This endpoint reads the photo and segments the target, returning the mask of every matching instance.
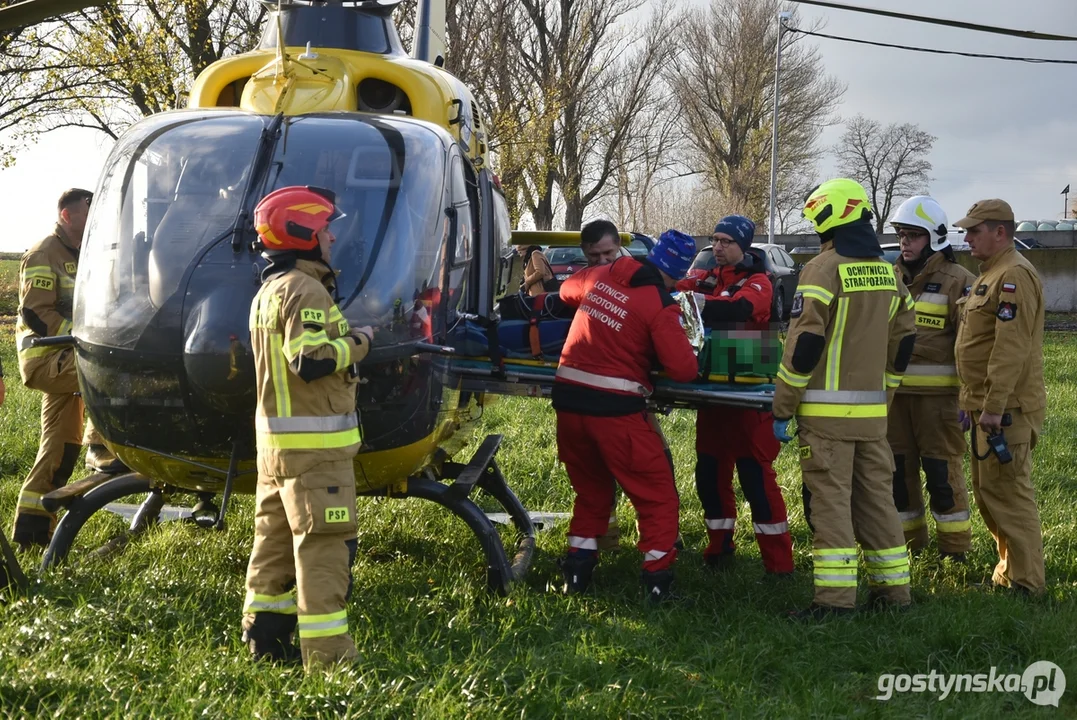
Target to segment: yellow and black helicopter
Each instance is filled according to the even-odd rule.
[[[43,557],[43,569],[63,560],[93,513],[130,496],[146,496],[131,518],[130,535],[159,521],[167,498],[186,492],[199,496],[195,520],[221,529],[232,493],[253,493],[255,382],[246,320],[264,265],[251,220],[255,203],[278,186],[311,185],[333,189],[346,218],[334,226],[339,305],[349,325],[375,327],[374,349],[363,363],[358,400],[364,443],[354,462],[357,488],[362,494],[426,499],[441,504],[466,522],[483,546],[489,589],[502,594],[527,573],[535,549],[535,523],[508,485],[494,458],[502,437],[487,436],[467,463],[452,462],[490,394],[547,396],[572,314],[552,297],[538,302],[504,293],[512,267],[508,244],[579,244],[579,233],[513,233],[500,183],[488,166],[483,114],[468,88],[441,67],[444,0],[421,0],[414,58],[405,55],[390,13],[400,0],[287,0],[270,11],[258,49],[211,64],[194,82],[187,109],[156,114],[137,123],[118,140],[103,168],[86,231],[76,287],[73,335],[39,339],[38,345],[75,345],[82,396],[97,428],[132,472],[117,476],[95,475],[45,495],[43,503],[51,512],[67,508]],[[716,341],[701,357],[701,382],[678,386],[658,377],[651,403],[660,407],[718,404],[767,407],[779,346],[741,332]],[[85,0],[30,0],[0,9],[0,31],[94,4]],[[470,497],[477,486],[502,506],[517,535],[511,560],[495,525]]]
[[[147,117],[119,138],[102,171],[84,241],[71,336],[40,339],[39,345],[74,344],[83,399],[96,426],[132,472],[118,476],[95,475],[46,496],[46,508],[67,508],[43,557],[43,568],[65,559],[79,531],[94,512],[125,497],[147,494],[130,524],[134,534],[156,521],[167,497],[179,492],[201,495],[198,513],[205,523],[222,527],[231,493],[254,493],[254,380],[247,317],[263,265],[252,223],[253,207],[278,186],[309,185],[332,188],[347,218],[335,224],[339,306],[351,326],[374,325],[376,348],[364,362],[358,400],[365,440],[354,464],[359,493],[428,499],[445,506],[468,524],[483,545],[489,588],[501,593],[526,573],[532,559],[535,528],[528,514],[506,483],[494,459],[501,437],[487,437],[466,465],[450,461],[485,402],[483,394],[463,390],[448,369],[447,335],[464,319],[491,327],[496,321],[496,298],[511,232],[506,205],[497,179],[488,167],[482,114],[469,88],[442,68],[438,36],[428,30],[444,21],[444,3],[423,1],[416,46],[426,59],[406,55],[390,14],[399,0],[288,0],[271,8],[258,48],[208,66],[195,81],[187,108]],[[0,10],[0,26],[26,24],[88,4],[34,0]],[[519,534],[511,560],[493,523],[469,497],[476,486],[500,502]]]

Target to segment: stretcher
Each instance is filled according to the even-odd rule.
[[[493,327],[468,320],[460,324],[452,335],[453,354],[449,357],[448,371],[461,382],[461,390],[501,395],[536,397],[549,397],[553,386],[560,353],[571,324],[572,310],[559,304],[555,294],[539,300],[543,306],[532,311],[530,298],[506,298],[501,301],[502,319]],[[706,332],[703,349],[699,352],[700,374],[695,381],[687,383],[675,382],[660,371],[652,373],[654,389],[647,403],[655,409],[683,408],[696,409],[711,406],[729,406],[769,410],[773,401],[774,379],[782,350],[776,328],[732,328]]]

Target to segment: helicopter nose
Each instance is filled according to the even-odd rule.
[[[254,290],[244,285],[219,285],[199,300],[186,319],[184,325],[184,365],[189,386],[200,400],[215,410],[229,414],[252,413],[256,405],[254,367],[247,321]]]

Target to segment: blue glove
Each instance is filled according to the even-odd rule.
[[[775,419],[773,423],[773,431],[776,438],[783,443],[791,441],[792,437],[789,433],[789,426],[791,422],[791,418],[783,420]]]
[[[972,419],[970,415],[963,410],[959,410],[958,417],[958,422],[963,431],[967,432],[971,429],[972,423]]]

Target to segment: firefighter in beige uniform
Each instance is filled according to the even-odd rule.
[[[921,488],[920,469],[924,471],[932,515],[937,527],[939,556],[963,560],[971,544],[971,525],[963,462],[966,445],[960,426],[954,420],[957,416],[958,379],[954,359],[958,303],[975,277],[956,261],[947,234],[947,217],[935,199],[918,195],[902,202],[891,221],[901,242],[901,256],[895,264],[916,303],[916,342],[910,362],[889,412],[888,439],[895,459],[894,496],[909,548],[916,553],[928,545],[928,530]]]
[[[57,519],[42,506],[42,496],[66,484],[74,469],[82,444],[88,445],[86,463],[92,469],[104,472],[121,472],[127,469],[106,447],[88,419],[83,430],[83,403],[79,395],[74,350],[70,347],[30,347],[33,338],[71,334],[73,294],[81,244],[93,194],[87,190],[73,189],[63,193],[58,203],[58,221],[53,233],[29,249],[22,259],[20,269],[19,310],[16,325],[16,335],[20,373],[26,387],[42,392],[41,411],[41,434],[38,454],[20,492],[13,528],[13,540],[23,548],[49,543]]]
[[[256,497],[255,540],[248,568],[243,619],[244,638],[256,659],[293,660],[292,634],[297,628],[305,668],[354,658],[357,652],[348,632],[346,601],[351,586],[350,567],[355,555],[356,503],[353,461],[361,442],[356,406],[356,377],[353,366],[368,353],[372,331],[368,326],[351,332],[330,293],[336,278],[328,263],[333,236],[327,226],[340,215],[328,190],[286,186],[266,196],[255,210],[255,224],[269,260],[261,287],[252,304],[250,324],[257,382],[256,424],[258,477]]]
[[[852,179],[835,179],[822,184],[809,195],[804,212],[820,235],[823,250],[804,267],[791,311],[792,318],[777,380],[773,408],[775,435],[784,442],[791,439],[788,428],[792,415],[797,417],[806,516],[814,533],[814,599],[812,605],[792,617],[815,618],[836,612],[851,612],[857,600],[857,540],[863,549],[872,603],[902,606],[911,603],[908,554],[892,493],[892,457],[886,441],[887,407],[911,356],[915,336],[912,298],[882,254],[871,221],[872,213],[865,190]]]
[[[962,320],[956,340],[957,368],[961,383],[959,404],[973,422],[972,485],[980,514],[996,540],[999,559],[993,573],[993,583],[1024,593],[1040,594],[1046,589],[1042,533],[1031,476],[1031,453],[1037,442],[1045,418],[1046,396],[1043,375],[1043,341],[1044,307],[1042,285],[1033,265],[1014,248],[1014,216],[1009,204],[994,198],[976,203],[956,225],[965,229],[972,256],[981,261],[979,277],[974,280],[971,291],[962,301]],[[1002,464],[989,444],[988,436],[1003,434],[1013,461]]]

